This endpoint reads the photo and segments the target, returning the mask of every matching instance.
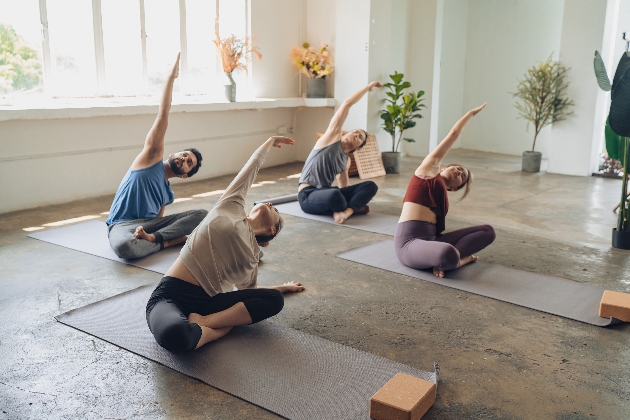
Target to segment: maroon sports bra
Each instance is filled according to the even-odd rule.
[[[445,217],[448,211],[449,207],[447,191],[447,187],[441,175],[426,179],[420,178],[414,174],[408,186],[403,202],[411,202],[422,205],[433,211],[436,216],[436,226],[438,236],[445,228]]]

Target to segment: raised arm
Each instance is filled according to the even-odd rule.
[[[254,152],[248,161],[230,184],[218,201],[217,206],[229,201],[236,202],[244,208],[245,202],[245,198],[253,182],[269,151],[273,147],[281,148],[282,144],[293,145],[295,140],[282,136],[272,136]]]
[[[417,175],[436,176],[440,171],[440,166],[442,161],[457,139],[470,119],[482,110],[486,106],[486,102],[484,104],[469,111],[461,118],[457,121],[448,134],[437,146],[437,147],[426,156],[420,166],[416,169],[415,174]]]
[[[325,133],[318,140],[314,148],[322,148],[341,140],[342,127],[348,115],[350,108],[360,100],[367,92],[371,92],[374,87],[379,88],[383,86],[377,81],[374,81],[369,84],[346,99],[338,109],[331,120]]]
[[[158,114],[155,121],[146,138],[143,149],[133,162],[131,169],[142,169],[153,165],[162,160],[164,153],[164,143],[165,135],[168,125],[168,117],[171,106],[173,85],[175,80],[179,74],[179,66],[180,54],[178,54],[176,61],[168,77],[161,99]]]

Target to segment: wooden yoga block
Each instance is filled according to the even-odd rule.
[[[419,420],[429,409],[435,403],[437,386],[432,382],[402,373],[398,373],[370,398],[370,417],[376,420]]]
[[[605,290],[602,299],[600,303],[599,314],[600,317],[608,318],[612,317],[626,322],[630,322],[630,294],[615,291]]]

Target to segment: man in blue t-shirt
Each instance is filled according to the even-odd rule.
[[[143,257],[172,246],[185,242],[187,237],[205,217],[208,212],[204,210],[195,210],[164,216],[165,206],[173,202],[174,194],[170,187],[169,178],[178,177],[185,179],[194,175],[201,165],[202,157],[198,150],[191,148],[170,155],[167,160],[162,161],[164,153],[164,139],[168,124],[168,116],[171,105],[173,84],[179,73],[179,55],[168,78],[161,100],[158,115],[146,139],[143,149],[133,162],[122,181],[116,193],[107,222],[110,246],[120,258],[131,259]]]

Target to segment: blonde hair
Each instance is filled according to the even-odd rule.
[[[443,170],[449,167],[458,166],[463,167],[461,168],[467,169],[466,170],[468,174],[467,180],[455,189],[457,191],[465,187],[465,190],[463,196],[458,199],[457,202],[462,201],[469,193],[471,189],[473,181],[473,175],[471,171],[463,165],[457,163],[453,163],[445,166],[441,169]]]

